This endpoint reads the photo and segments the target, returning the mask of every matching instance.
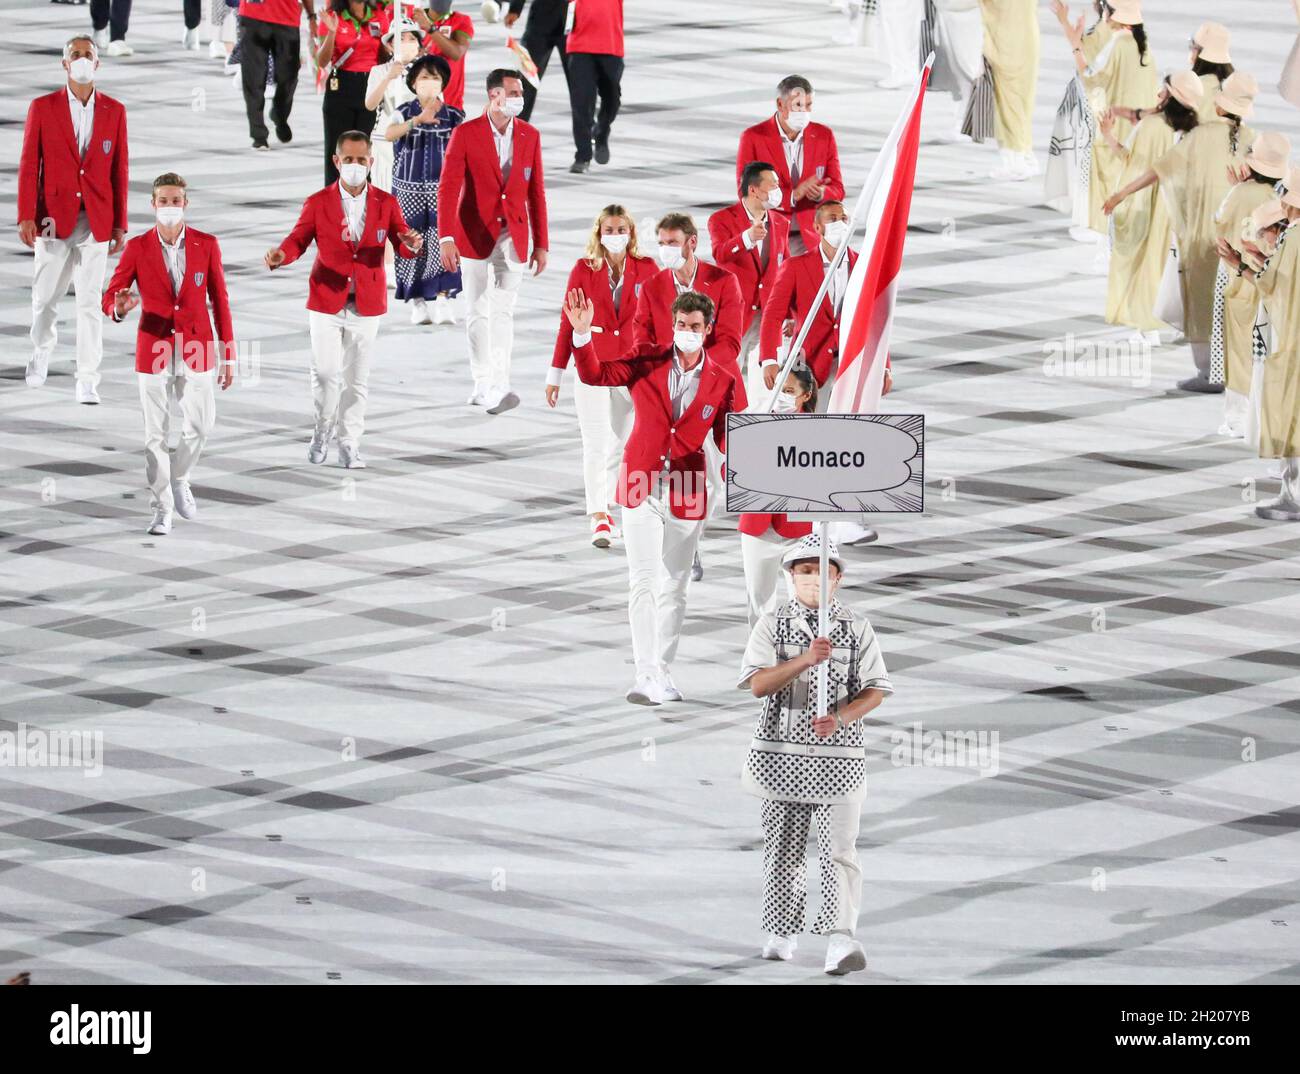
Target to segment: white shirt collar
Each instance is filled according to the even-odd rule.
[[[344,199],[355,202],[364,200],[368,194],[368,184],[364,186],[360,194],[354,195],[349,193],[339,179],[338,187]]]
[[[80,108],[88,108],[94,105],[95,99],[95,92],[93,88],[84,105],[77,97],[70,87],[67,87],[67,95],[70,103]]]
[[[704,363],[704,354],[702,350],[700,361],[690,370],[686,370],[680,351],[674,346],[673,355],[673,362],[678,374],[686,376],[694,376],[699,374],[703,367]]]
[[[156,224],[155,226],[160,244],[166,249],[178,249],[185,243],[186,235],[186,226],[182,223],[182,228],[178,235],[175,243],[169,244],[163,237],[160,229]]]
[[[779,113],[774,113],[774,120],[779,134],[785,143],[792,144],[796,144],[801,140],[806,128],[797,130],[793,138],[786,135],[785,131],[781,124]]]
[[[509,116],[506,124],[504,130],[499,130],[489,114],[489,124],[494,135],[499,140],[504,139],[512,136],[513,130],[514,116]]]

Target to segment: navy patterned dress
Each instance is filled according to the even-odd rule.
[[[461,290],[461,272],[446,271],[442,263],[437,223],[439,186],[445,153],[453,131],[464,119],[464,111],[442,104],[434,123],[416,126],[394,144],[392,192],[396,197],[407,225],[423,235],[424,242],[419,256],[411,259],[397,258],[395,262],[397,284],[396,296],[399,300],[434,299],[440,294],[455,295]],[[419,100],[400,105],[392,122],[406,122],[423,110]]]

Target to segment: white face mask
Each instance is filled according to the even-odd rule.
[[[783,192],[779,185],[766,192],[766,204],[769,209],[779,209],[783,201]]]
[[[783,391],[777,395],[773,408],[773,412],[780,413],[788,413],[797,411],[796,398],[794,394]]]
[[[630,235],[626,234],[602,234],[600,238],[601,245],[610,252],[614,254],[622,254],[626,249],[630,240]]]
[[[800,573],[792,575],[796,597],[806,606],[815,608],[820,606],[820,575],[815,573],[807,574]],[[828,585],[828,600],[834,597],[839,583],[838,579],[832,578]]]
[[[811,121],[811,113],[806,111],[802,112],[792,111],[786,117],[786,124],[797,132],[803,130]]]
[[[703,347],[705,336],[701,333],[677,328],[674,332],[674,344],[677,350],[685,354],[695,353]]]
[[[360,186],[366,182],[369,168],[365,165],[357,163],[342,164],[339,169],[341,180],[348,186]]]
[[[403,41],[399,47],[398,54],[399,59],[404,63],[410,63],[420,54],[420,45],[416,42]]]
[[[94,75],[95,63],[93,59],[83,57],[71,61],[69,65],[69,73],[73,81],[83,85],[91,83]]]
[[[155,209],[156,222],[163,227],[174,227],[180,224],[184,217],[184,208],[177,206],[162,206]]]
[[[442,86],[441,81],[435,78],[425,78],[416,82],[415,89],[418,98],[422,100],[431,100],[439,96],[442,91]]]
[[[521,114],[524,108],[525,102],[523,97],[507,97],[503,101],[500,109],[512,118]]]
[[[658,247],[658,260],[665,269],[677,269],[685,263],[684,250],[680,247],[661,244]]]
[[[824,239],[833,247],[839,247],[849,232],[849,222],[842,220],[833,220],[826,223],[824,229]]]

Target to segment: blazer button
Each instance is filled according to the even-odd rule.
[[[502,200],[507,200],[507,196],[506,194],[502,194]]]
[[[85,174],[85,170],[83,169],[81,169],[79,173],[79,174],[83,175]]]
[[[181,307],[179,305],[175,305],[177,306],[174,306],[174,310],[179,311]]]
[[[613,335],[618,336],[620,333],[618,329],[613,330]]]
[[[80,198],[82,197],[82,193],[79,191],[75,193],[77,197]]]
[[[755,311],[759,310],[759,305],[755,304],[753,305],[752,305],[751,309]]]

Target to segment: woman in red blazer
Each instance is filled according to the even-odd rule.
[[[633,217],[622,205],[607,205],[597,216],[585,252],[572,269],[564,294],[577,289],[591,297],[595,307],[593,342],[599,360],[610,361],[625,357],[632,348],[633,322],[643,284],[658,272],[658,264],[640,254]],[[579,378],[574,385],[574,401],[582,441],[587,513],[591,516],[592,542],[596,547],[608,547],[615,532],[609,506],[614,503],[623,446],[632,425],[632,401],[627,388],[588,385]],[[556,407],[562,375],[572,358],[572,326],[562,311],[552,364],[547,377],[546,400],[550,407]]]
[[[785,514],[742,513],[739,517],[738,528],[741,534],[741,549],[748,599],[749,624],[751,629],[763,613],[773,609],[786,595],[781,583],[783,554],[793,545],[812,532],[812,524],[808,522],[790,522]],[[774,413],[815,412],[819,389],[813,373],[805,366],[796,366],[790,373],[773,409]]]

